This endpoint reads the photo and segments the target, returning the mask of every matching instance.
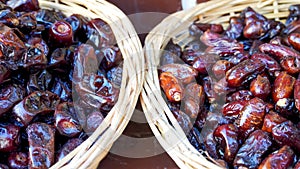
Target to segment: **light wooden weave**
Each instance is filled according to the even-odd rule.
[[[244,9],[250,5],[255,10],[270,19],[284,21],[288,14],[288,7],[293,4],[299,4],[300,0],[211,0],[211,1],[197,5],[197,6],[186,11],[180,11],[169,16],[153,29],[146,38],[144,50],[145,51],[147,72],[141,96],[141,101],[143,109],[151,129],[162,146],[180,168],[213,169],[221,168],[215,163],[209,161],[190,144],[183,131],[169,109],[161,94],[157,70],[162,52],[164,48],[171,38],[177,43],[181,45],[189,41],[189,35],[188,28],[195,20],[199,19],[199,22],[206,23],[221,23],[226,29],[230,17],[238,15]]]
[[[56,1],[39,0],[41,8],[53,9],[62,11],[65,15],[70,15],[75,13],[83,15],[89,18],[100,18],[109,24],[112,29],[119,47],[124,59],[123,68],[122,82],[118,101],[95,132],[84,142],[67,156],[50,168],[82,169],[89,168],[97,168],[98,164],[106,155],[115,141],[122,133],[129,121],[132,115],[140,93],[144,79],[144,68],[145,64],[143,50],[137,34],[132,24],[125,14],[119,9],[110,3],[103,0],[54,0]]]

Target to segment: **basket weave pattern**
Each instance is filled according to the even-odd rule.
[[[59,10],[68,16],[72,14],[80,14],[89,18],[99,18],[105,21],[112,29],[124,60],[123,67],[122,82],[120,91],[118,101],[95,132],[84,142],[78,147],[64,158],[51,167],[52,168],[97,168],[98,164],[106,155],[113,144],[123,131],[124,130],[132,115],[142,87],[142,83],[144,79],[144,73],[140,70],[144,70],[144,58],[141,44],[137,34],[133,26],[125,14],[115,6],[103,0],[64,0],[56,1],[39,0],[40,5],[42,8]]]
[[[166,18],[150,32],[146,39],[144,48],[146,59],[147,68],[146,77],[141,96],[141,101],[143,109],[151,129],[162,146],[180,168],[215,169],[221,168],[221,167],[207,159],[190,144],[185,134],[178,123],[161,94],[161,91],[158,76],[158,68],[163,49],[170,40],[172,38],[174,42],[183,47],[189,40],[189,34],[188,29],[191,24],[195,21],[203,23],[215,23],[222,24],[226,29],[230,17],[239,15],[242,10],[249,6],[258,12],[270,19],[273,19],[284,22],[289,13],[288,10],[289,6],[295,4],[299,4],[299,0],[213,0],[208,2],[197,5],[197,6],[186,11],[181,11],[173,14]]]

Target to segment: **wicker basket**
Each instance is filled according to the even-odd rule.
[[[182,46],[189,41],[189,35],[188,28],[195,20],[199,19],[199,22],[206,23],[220,23],[226,28],[230,17],[239,15],[240,12],[247,7],[250,6],[255,10],[270,19],[280,20],[284,22],[288,14],[289,14],[288,9],[290,5],[299,3],[299,0],[212,0],[208,2],[200,4],[188,10],[175,13],[166,18],[150,32],[146,39],[144,50],[145,50],[147,69],[146,76],[141,97],[141,101],[143,109],[151,129],[162,146],[180,168],[206,168],[215,169],[222,168],[217,163],[207,159],[190,144],[186,136],[168,107],[161,93],[157,69],[159,64],[161,55],[164,48],[171,38],[172,38],[174,42]]]
[[[39,0],[40,6],[44,8],[59,10],[68,16],[74,13],[78,13],[90,18],[100,18],[110,25],[112,29],[124,60],[123,65],[123,69],[122,82],[118,101],[106,117],[102,123],[92,135],[78,147],[64,158],[53,166],[50,168],[97,168],[98,164],[106,155],[113,144],[123,131],[130,119],[133,112],[141,90],[144,77],[143,71],[144,69],[144,60],[142,46],[133,26],[125,14],[119,9],[110,3],[103,0],[59,0],[53,1]]]

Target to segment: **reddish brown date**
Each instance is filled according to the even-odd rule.
[[[165,65],[160,68],[161,72],[167,72],[172,73],[173,77],[174,76],[184,84],[187,84],[193,81],[195,81],[195,77],[197,76],[197,71],[195,69],[188,65],[182,64],[169,64]]]
[[[217,61],[214,65],[213,64],[212,71],[214,75],[217,79],[221,79],[221,78],[225,77],[226,72],[231,68],[234,66],[233,63],[230,62],[225,60],[221,60]]]
[[[253,98],[253,94],[248,90],[240,90],[236,92],[234,92],[234,93],[230,95],[226,98],[228,102],[234,101],[245,100],[249,100]]]
[[[236,126],[232,124],[225,124],[216,128],[216,129],[213,134],[215,139],[217,142],[217,143],[221,145],[221,148],[224,153],[224,158],[227,162],[232,163],[237,152],[239,147],[238,138],[238,130]]]
[[[76,111],[72,102],[66,102],[59,104],[56,109],[54,114],[55,122],[55,126],[59,133],[62,135],[69,137],[73,137],[77,135],[81,132],[83,127],[85,126],[85,122],[86,118],[84,112],[78,111]]]
[[[77,83],[81,81],[83,77],[84,74],[95,73],[97,72],[99,64],[100,61],[97,58],[94,48],[90,45],[86,44],[81,44],[76,50],[74,54],[74,66],[73,81]]]
[[[272,169],[284,169],[288,168],[292,165],[293,161],[295,155],[291,147],[287,146],[283,146],[282,148],[277,151],[274,152],[264,159],[264,161],[259,165],[258,169],[267,169],[265,168]]]
[[[300,79],[297,79],[294,86],[294,96],[295,104],[296,108],[300,111]]]
[[[261,130],[256,130],[250,135],[238,151],[233,163],[236,168],[247,168],[252,169],[257,168],[260,163],[261,163],[263,155],[269,150],[272,145],[272,139],[267,135],[269,134]]]
[[[229,25],[226,31],[225,32],[227,37],[230,37],[231,39],[235,39],[239,38],[242,34],[244,26],[243,23],[242,19],[238,17],[231,17],[229,21]]]
[[[253,80],[250,85],[250,90],[253,95],[254,96],[262,99],[266,99],[269,95],[271,92],[271,86],[270,82],[267,77],[263,77],[260,75],[259,74],[256,78],[256,79]]]
[[[294,100],[289,98],[282,98],[284,99],[280,99],[276,102],[275,107],[276,112],[277,112],[284,117],[291,119],[294,117],[297,117],[298,113],[298,112],[295,111],[295,107]]]
[[[205,99],[205,94],[203,86],[200,85],[194,82],[195,83],[192,83],[188,84],[185,88],[185,95],[188,96],[192,97],[198,104],[199,102],[199,106],[203,106]]]
[[[75,138],[68,140],[62,147],[58,152],[57,157],[56,155],[56,160],[59,161],[62,159],[72,151],[80,145],[83,141],[82,139],[78,138]]]
[[[14,116],[15,116],[17,121],[18,121],[23,124],[21,125],[27,126],[36,115],[46,113],[53,112],[60,101],[59,97],[57,95],[47,91],[37,91],[32,93],[23,99],[21,102],[14,106],[13,111],[12,111]]]
[[[265,116],[262,128],[262,130],[267,132],[271,133],[273,128],[277,125],[282,123],[283,122],[287,121],[287,119],[286,119],[275,112],[273,111],[270,112],[270,113]]]
[[[267,71],[268,71],[271,76],[275,76],[275,72],[281,70],[280,64],[273,58],[266,54],[258,53],[256,53],[251,56],[252,61],[253,60],[259,60],[263,63],[264,63],[265,66]]]
[[[300,51],[300,33],[291,33],[288,37],[288,41],[293,47],[295,49],[299,51]]]
[[[10,168],[15,169],[27,169],[28,167],[28,155],[27,153],[19,152],[14,152],[10,154],[8,158],[8,164]]]
[[[264,101],[256,97],[256,98],[251,99],[244,107],[240,113],[240,115],[238,119],[237,118],[236,123],[243,137],[246,138],[250,133],[256,129],[260,129],[263,123],[264,118],[265,114],[266,105]]]
[[[15,85],[7,85],[0,89],[0,115],[1,115],[7,112],[17,103],[23,99],[24,96],[25,98],[25,91],[21,86]]]
[[[50,167],[54,162],[54,137],[55,133],[54,129],[50,126],[44,123],[34,123],[30,125],[29,125],[26,130],[28,136],[29,148],[29,169],[45,169]]]
[[[161,86],[163,90],[166,95],[167,99],[172,102],[177,102],[182,100],[184,95],[183,94],[184,91],[181,83],[172,73],[166,72],[164,72],[160,74],[160,86]]]
[[[293,147],[295,150],[299,152],[300,150],[300,129],[299,129],[290,121],[286,121],[282,123],[275,126],[272,130],[272,135],[275,141],[281,146],[286,145]]]
[[[247,101],[243,100],[236,100],[238,101],[233,101],[225,104],[223,107],[223,108],[222,112],[224,116],[232,120],[236,120],[240,114],[244,107],[247,103]]]
[[[19,141],[20,135],[20,127],[13,125],[9,124],[9,125],[0,126],[0,152],[10,152],[16,149],[19,144],[20,144],[20,139]]]
[[[84,74],[82,78],[79,83],[75,86],[75,89],[77,93],[80,97],[82,99],[91,106],[104,112],[109,112],[113,106],[114,106],[118,99],[119,89],[114,86],[104,75],[88,74]]]
[[[296,79],[292,76],[287,73],[288,72],[282,71],[284,72],[280,72],[280,73],[276,78],[274,82],[274,84],[272,92],[272,97],[275,102],[276,102],[280,99],[285,98],[289,98],[292,94],[294,86]]]
[[[280,62],[281,67],[286,71],[291,74],[295,74],[300,72],[300,61],[298,57],[290,56],[286,56],[288,57],[284,57]]]
[[[253,79],[264,70],[265,66],[262,62],[255,60],[257,61],[251,60],[246,60],[233,67],[226,73],[226,78],[229,87],[237,87],[241,86],[247,82],[251,81]]]
[[[266,43],[261,45],[260,46],[259,48],[261,52],[268,54],[272,56],[277,60],[279,61],[281,60],[285,57],[290,56],[299,57],[299,53],[296,51],[286,46],[275,44]]]

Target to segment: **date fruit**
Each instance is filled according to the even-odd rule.
[[[238,168],[246,168],[253,169],[258,167],[262,160],[262,158],[269,149],[271,148],[272,144],[272,140],[267,133],[261,130],[257,130],[250,134],[250,135],[245,142],[238,151],[236,156],[235,157],[234,162],[234,166]]]
[[[54,162],[54,141],[55,132],[54,128],[44,123],[34,123],[30,125],[29,125],[26,130],[28,136],[29,148],[29,166],[28,164],[29,169],[45,169],[50,167]]]

